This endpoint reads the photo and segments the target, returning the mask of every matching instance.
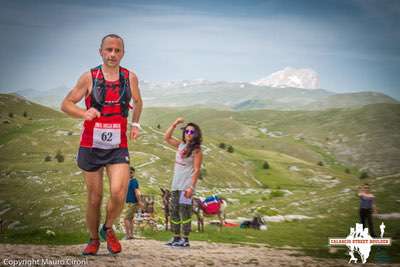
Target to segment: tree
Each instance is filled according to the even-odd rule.
[[[270,167],[269,163],[266,161],[264,161],[263,165],[263,169],[269,169]]]
[[[227,150],[229,153],[233,153],[234,151],[234,150],[233,146],[229,145],[227,148]]]

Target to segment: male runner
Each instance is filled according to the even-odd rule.
[[[135,74],[120,66],[120,62],[124,55],[124,43],[122,38],[115,34],[108,34],[102,40],[99,51],[102,58],[103,64],[84,73],[63,101],[61,109],[70,116],[84,119],[83,128],[77,160],[78,165],[83,171],[88,194],[86,216],[86,222],[90,235],[90,240],[83,251],[83,255],[95,255],[100,247],[99,234],[106,241],[108,250],[114,254],[121,252],[121,246],[112,228],[113,222],[119,216],[124,205],[129,178],[129,156],[126,132],[128,123],[129,103],[132,97],[135,105],[131,123],[130,140],[136,140],[139,135],[140,124],[138,123],[142,109],[142,102],[138,85],[138,79]],[[108,202],[105,222],[98,233],[100,221],[100,211],[103,189],[103,171],[105,167],[109,178],[110,192],[110,198]],[[86,110],[75,105],[85,97]]]

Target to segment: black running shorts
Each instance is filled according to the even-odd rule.
[[[125,163],[129,164],[130,160],[129,159],[129,153],[127,148],[106,149],[92,148],[80,147],[77,158],[77,163],[79,168],[85,171],[91,172],[96,171],[102,167],[108,165],[108,164]]]

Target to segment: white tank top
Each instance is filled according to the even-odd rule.
[[[194,150],[191,155],[192,156],[186,157],[184,157],[184,151],[186,147],[186,144],[182,143],[181,143],[178,148],[177,152],[176,153],[176,157],[174,169],[174,174],[172,182],[171,190],[184,190],[188,189],[191,185],[192,181],[192,177],[194,170]]]

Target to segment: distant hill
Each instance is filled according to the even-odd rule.
[[[381,103],[398,104],[398,101],[384,94],[376,92],[360,92],[356,93],[347,93],[331,95],[304,106],[302,109],[307,110],[319,110],[335,108],[350,108],[361,107],[367,105]]]
[[[271,149],[275,149],[300,158],[305,156],[295,150],[296,145],[286,139],[301,140],[313,146],[331,153],[334,158],[343,164],[350,165],[377,175],[400,173],[400,166],[398,162],[400,155],[400,104],[375,104],[364,106],[360,108],[344,109],[332,109],[324,111],[283,111],[261,110],[234,112],[228,111],[212,111],[208,109],[198,109],[194,111],[189,109],[147,109],[144,115],[144,119],[154,124],[159,123],[163,125],[168,121],[172,121],[174,117],[189,114],[195,121],[202,122],[207,126],[215,125],[216,128],[208,127],[208,132],[220,140],[236,138],[236,142],[244,146],[267,147]],[[259,135],[264,138],[258,139]]]
[[[14,115],[13,117],[17,119],[21,117],[24,117],[27,119],[32,118],[36,119],[41,118],[39,119],[51,118],[64,117],[64,115],[58,112],[53,109],[36,103],[31,101],[26,98],[16,94],[0,94],[0,118],[4,120],[10,119],[10,112]],[[26,112],[25,116],[24,115],[24,112]]]
[[[271,132],[278,131],[296,138],[301,138],[334,154],[337,159],[345,164],[351,164],[375,174],[388,174],[400,172],[396,159],[400,157],[399,137],[400,127],[400,105],[394,100],[382,94],[367,92],[363,93],[332,95],[328,96],[319,101],[335,106],[341,106],[345,109],[332,109],[324,111],[297,111],[293,112],[265,110],[244,111],[240,112],[209,110],[206,105],[189,108],[185,107],[178,108],[146,109],[143,115],[145,122],[150,123],[154,126],[158,123],[164,125],[181,114],[192,114],[196,121],[203,122],[210,127],[209,131],[218,141],[221,137],[232,138],[241,138],[245,139],[259,134],[258,128],[264,128]],[[11,95],[0,94],[0,118],[3,124],[0,133],[11,127],[9,123],[14,122],[18,124],[29,123],[29,119],[64,118],[63,114],[20,97]],[[392,102],[392,104],[367,104],[379,99],[383,102]],[[262,100],[243,104],[262,105]],[[298,89],[283,88],[287,93]],[[325,91],[320,90],[320,95],[326,95]],[[149,117],[149,112],[158,115]],[[225,125],[216,128],[212,125]],[[357,105],[361,108],[350,108]],[[314,108],[311,104],[307,108]],[[315,91],[305,90],[310,93]],[[9,117],[12,112],[13,118]]]
[[[287,87],[283,87],[277,88],[265,86],[255,85],[243,82],[212,82],[201,80],[188,81],[161,83],[141,82],[140,87],[142,96],[146,107],[177,107],[198,106],[224,110],[254,110],[258,109],[281,110],[324,110],[332,108],[348,108],[359,107],[370,104],[383,103],[399,103],[398,101],[381,93],[373,92],[366,92],[339,94],[321,89],[313,89],[315,90]],[[66,87],[59,87],[51,90],[43,91],[30,89],[17,91],[16,93],[32,101],[57,109],[59,109],[62,100],[67,94],[70,89]]]

